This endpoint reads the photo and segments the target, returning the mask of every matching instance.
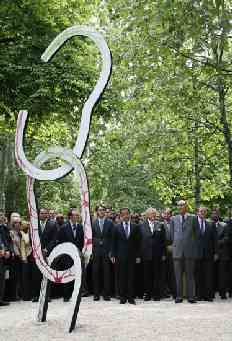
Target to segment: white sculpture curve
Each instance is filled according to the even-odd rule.
[[[98,81],[86,102],[82,110],[81,122],[79,130],[79,134],[73,150],[77,157],[81,158],[86,144],[89,131],[92,110],[106,86],[111,72],[111,53],[102,35],[94,30],[84,26],[74,26],[65,30],[57,36],[44,52],[41,58],[47,62],[60,48],[66,41],[75,36],[79,35],[89,37],[96,45],[101,53],[102,59],[102,69]],[[64,176],[72,169],[67,165],[51,170],[44,170],[40,169],[27,160],[23,147],[23,138],[26,120],[27,120],[28,112],[24,110],[19,112],[16,131],[16,149],[15,153],[17,162],[22,170],[28,175],[38,180],[53,180],[58,179],[61,175]]]
[[[23,147],[23,137],[26,120],[28,115],[27,111],[20,111],[18,116],[16,132],[15,151],[16,159],[19,166],[27,175],[27,197],[30,216],[31,228],[30,226],[33,251],[36,263],[45,278],[42,283],[38,318],[41,322],[46,320],[47,303],[46,298],[48,280],[59,283],[66,283],[76,279],[75,287],[73,295],[74,309],[69,330],[70,332],[74,329],[79,308],[80,298],[81,265],[78,249],[69,243],[64,243],[55,247],[52,252],[51,257],[45,259],[42,253],[40,239],[38,231],[38,217],[34,189],[34,184],[35,180],[57,180],[67,175],[73,168],[80,181],[81,207],[82,222],[84,227],[84,247],[82,251],[85,257],[85,262],[88,263],[92,250],[92,235],[89,205],[89,194],[87,178],[84,168],[80,159],[82,155],[87,141],[89,130],[92,110],[106,86],[111,72],[111,56],[110,51],[102,35],[94,30],[84,26],[74,26],[60,33],[49,46],[42,56],[43,61],[48,61],[68,39],[78,35],[83,35],[88,37],[93,40],[101,52],[102,58],[102,68],[99,79],[97,83],[83,107],[79,132],[77,140],[73,150],[66,149],[61,147],[49,147],[47,152],[43,152],[38,155],[33,164],[26,159]],[[63,271],[54,270],[50,265],[53,259],[62,254],[67,254],[73,259],[74,263],[72,267]],[[57,157],[66,162],[63,166],[50,170],[44,170],[40,168],[47,161]]]

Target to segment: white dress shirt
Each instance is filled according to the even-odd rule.
[[[198,222],[202,233],[203,232],[204,234],[205,230],[205,219],[201,218],[198,216]]]
[[[148,220],[149,225],[152,235],[154,231],[154,222],[149,220],[148,218]]]

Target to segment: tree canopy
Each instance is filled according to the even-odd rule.
[[[43,149],[54,144],[73,147],[77,136],[82,107],[98,78],[101,65],[101,58],[94,45],[87,39],[77,37],[69,41],[49,63],[45,64],[40,59],[42,53],[55,36],[66,28],[76,24],[88,25],[102,32],[111,50],[113,58],[113,70],[110,82],[93,114],[89,138],[83,159],[88,173],[92,205],[102,200],[116,208],[126,205],[139,212],[150,206],[174,206],[178,198],[188,198],[192,208],[202,204],[212,207],[219,204],[225,210],[231,206],[232,164],[231,108],[232,96],[231,88],[232,22],[232,9],[230,0],[198,1],[187,0],[143,1],[120,0],[114,1],[65,1],[24,0],[15,2],[1,1],[0,20],[2,29],[0,39],[0,135],[1,139],[0,162],[1,167],[0,190],[0,206],[8,210],[18,210],[26,215],[25,175],[16,167],[13,155],[15,129],[18,110],[28,109],[30,119],[25,138],[26,154],[31,161]],[[79,200],[77,181],[70,176],[58,182],[37,183],[37,191],[40,204],[62,210]],[[50,165],[60,162],[55,160]]]

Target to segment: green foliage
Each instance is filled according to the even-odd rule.
[[[30,118],[25,141],[27,157],[31,160],[42,150],[52,144],[60,144],[67,147],[72,147],[77,136],[82,106],[98,77],[101,63],[98,52],[90,41],[78,37],[68,42],[49,64],[40,62],[40,56],[53,38],[62,30],[74,24],[90,25],[103,32],[110,46],[113,57],[113,72],[109,85],[93,115],[89,139],[84,157],[90,185],[92,206],[101,200],[118,208],[122,206],[129,206],[134,210],[143,211],[148,205],[161,208],[165,205],[174,206],[178,198],[187,197],[192,208],[201,203],[209,206],[220,205],[225,208],[231,206],[232,160],[231,129],[231,107],[232,103],[231,84],[231,1],[142,1],[121,0],[115,1],[64,1],[2,1],[0,13],[0,23],[3,28],[0,40],[0,79],[1,83],[0,98],[0,134],[14,134],[17,112],[21,109],[28,109]],[[79,199],[77,183],[69,176],[66,180],[38,185],[39,205],[54,206],[59,210],[65,209]],[[7,190],[7,207],[12,207],[10,203],[15,201],[22,212],[26,213],[25,178],[19,171],[10,182],[17,191]],[[55,161],[45,167],[54,167]],[[12,201],[13,196],[20,199]]]

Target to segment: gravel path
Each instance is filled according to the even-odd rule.
[[[0,341],[32,341],[36,340],[41,341],[67,341],[65,340],[92,341],[128,341],[132,340],[177,341],[183,340],[188,341],[232,341],[232,300],[222,301],[218,299],[213,303],[200,302],[194,305],[185,302],[181,304],[174,304],[172,300],[167,300],[159,302],[144,302],[138,299],[136,307],[128,304],[122,306],[115,300],[108,302],[93,302],[92,297],[82,299],[80,312],[78,318],[78,326],[72,335],[66,332],[66,317],[69,311],[69,303],[64,303],[61,299],[52,301],[49,305],[48,315],[46,323],[39,323],[35,322],[35,318],[37,306],[35,303],[27,302],[21,302],[13,303],[8,307],[0,307]]]

